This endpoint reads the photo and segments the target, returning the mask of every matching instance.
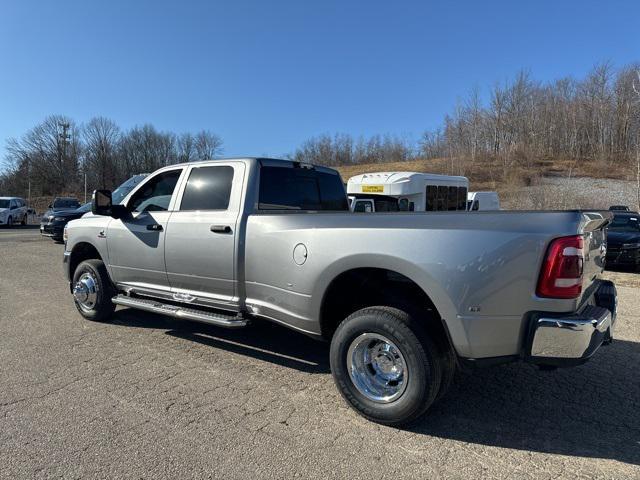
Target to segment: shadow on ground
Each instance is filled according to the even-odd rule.
[[[26,230],[24,231],[33,230],[39,230],[40,225],[39,223],[37,224],[28,224],[26,225],[14,224],[10,226],[6,225],[7,224],[0,225],[0,231],[15,231]]]
[[[329,345],[283,327],[264,321],[255,321],[247,328],[234,330],[215,327],[194,322],[177,320],[173,318],[130,309],[122,309],[115,313],[114,322],[131,327],[161,329],[167,330],[167,335],[199,343],[210,347],[244,355],[285,367],[310,373],[330,374],[328,361]]]
[[[435,406],[421,423],[408,430],[414,433],[497,447],[564,455],[611,459],[640,466],[640,343],[616,340],[613,344],[602,348],[591,361],[580,367],[544,372],[530,365],[519,363],[458,374],[450,392]],[[130,327],[166,329],[168,335],[310,373],[329,374],[328,345],[276,325],[260,322],[240,331],[225,330],[131,310],[121,310],[116,313],[116,323]]]

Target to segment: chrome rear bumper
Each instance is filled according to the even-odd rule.
[[[617,303],[617,294],[613,283],[603,281],[593,295],[593,301],[575,314],[561,316],[551,315],[542,311],[532,315],[530,332],[525,353],[525,360],[539,365],[556,366],[560,367],[578,365],[587,361],[603,343],[609,343],[613,337],[613,327],[615,323]]]

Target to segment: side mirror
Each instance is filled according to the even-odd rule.
[[[128,211],[124,205],[117,204],[113,206],[112,200],[111,191],[107,190],[95,190],[92,196],[92,201],[91,210],[94,215],[110,216],[116,219],[122,218],[126,216]]]
[[[107,190],[94,190],[92,197],[92,201],[91,212],[95,215],[111,216],[112,212],[112,202],[111,191]]]

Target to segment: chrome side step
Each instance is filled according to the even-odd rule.
[[[163,303],[157,300],[129,297],[125,295],[118,295],[111,300],[115,304],[133,308],[183,319],[191,320],[227,328],[240,328],[244,327],[249,323],[247,319],[242,318],[235,314],[228,314],[198,310],[170,304]]]

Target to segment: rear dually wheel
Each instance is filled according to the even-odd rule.
[[[439,391],[442,377],[441,355],[424,328],[406,312],[392,307],[377,306],[365,308],[354,313],[341,323],[332,338],[330,356],[331,370],[338,389],[347,402],[361,415],[371,420],[385,425],[400,426],[415,422],[423,416],[434,401]]]

